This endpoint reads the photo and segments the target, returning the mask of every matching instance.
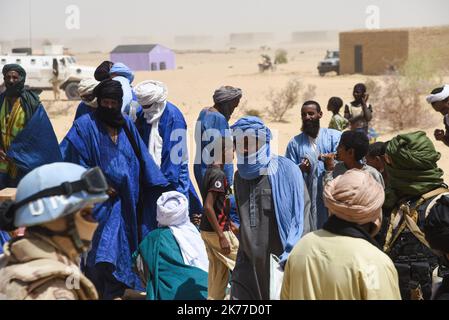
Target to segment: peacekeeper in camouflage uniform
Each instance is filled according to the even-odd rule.
[[[0,207],[0,228],[10,230],[20,227],[27,227],[24,237],[12,239],[4,245],[4,255],[0,257],[0,297],[8,299],[21,300],[87,300],[98,299],[98,294],[93,284],[81,272],[78,266],[80,255],[88,250],[97,224],[91,215],[94,204],[108,200],[107,192],[108,186],[103,174],[99,168],[87,170],[79,165],[68,163],[52,163],[35,169],[25,176],[18,185],[16,198],[16,202],[4,202]]]

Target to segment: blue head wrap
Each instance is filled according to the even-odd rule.
[[[266,173],[271,157],[270,149],[271,131],[263,122],[260,118],[252,116],[248,116],[240,119],[231,127],[237,146],[237,165],[240,175],[245,179],[251,180],[256,178],[261,175]],[[240,151],[245,137],[248,137],[248,147],[254,146],[256,144],[260,145],[257,151],[253,153],[245,155]]]
[[[119,62],[116,63],[115,62],[109,72],[109,74],[118,74],[116,75],[122,76],[128,79],[130,83],[132,83],[134,79],[134,74],[131,69],[124,64]]]
[[[291,250],[303,234],[304,224],[304,182],[301,171],[292,161],[283,157],[279,157],[271,154],[270,149],[271,131],[265,125],[260,118],[251,116],[240,118],[231,128],[237,144],[238,173],[243,179],[252,180],[262,175],[268,175],[272,189],[272,192],[280,239],[283,245],[284,251],[280,257],[280,265],[284,265]],[[253,153],[245,156],[239,148],[243,143],[244,137],[248,137],[248,147],[251,148],[251,142],[255,143],[259,143],[259,149]]]

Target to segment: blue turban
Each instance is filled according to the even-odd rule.
[[[119,62],[116,63],[115,62],[109,72],[110,75],[115,74],[122,76],[128,79],[130,84],[131,83],[132,83],[134,79],[134,74],[131,69],[124,64]]]

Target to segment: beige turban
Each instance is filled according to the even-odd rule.
[[[86,78],[81,80],[78,86],[78,92],[80,96],[84,96],[90,94],[92,94],[94,89],[99,83],[98,81],[93,78]]]
[[[324,189],[324,202],[330,213],[343,220],[355,223],[361,225],[369,223],[373,223],[379,228],[382,216],[382,206],[384,202],[385,196],[383,187],[367,172],[359,169],[354,169],[348,171],[344,174],[336,178],[327,184]]]

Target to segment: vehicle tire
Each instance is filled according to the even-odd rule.
[[[325,76],[325,72],[319,72],[319,74],[322,78],[323,77]]]
[[[78,93],[78,88],[79,82],[71,82],[67,84],[65,88],[65,93],[68,100],[79,100],[80,98],[80,97]]]

